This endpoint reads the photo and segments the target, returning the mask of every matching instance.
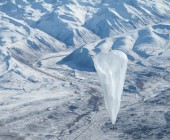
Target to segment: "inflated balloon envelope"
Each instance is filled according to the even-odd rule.
[[[96,55],[93,59],[95,67],[100,79],[101,85],[103,86],[104,92],[104,98],[105,104],[111,118],[112,124],[115,124],[118,113],[120,108],[121,96],[123,91],[123,87],[125,79],[127,67],[127,64],[128,60],[126,54],[121,51],[115,50],[114,51],[107,53],[100,53]]]

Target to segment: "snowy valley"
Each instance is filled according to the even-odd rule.
[[[142,139],[151,140],[170,140],[170,74],[170,0],[64,0],[1,0],[0,3],[0,140],[125,140],[123,139],[132,140]],[[112,124],[105,106],[103,96],[103,90],[100,84],[99,79],[94,66],[93,57],[101,52],[106,53],[115,50],[122,50],[128,57],[128,66],[119,114],[116,123],[117,130],[110,130]]]

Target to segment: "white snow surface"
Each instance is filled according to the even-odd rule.
[[[120,107],[121,100],[121,96],[123,91],[123,87],[125,79],[127,67],[128,60],[126,54],[120,51],[116,50],[109,53],[101,53],[97,55],[94,57],[94,61],[95,67],[99,75],[100,79],[100,81],[104,89],[104,99],[106,107],[108,111],[113,124],[115,124],[116,120]]]
[[[170,0],[65,0],[0,0],[0,140],[88,140],[103,140],[114,139],[116,140],[129,139],[169,140],[170,134],[169,124],[170,112],[169,108],[170,80]],[[122,99],[118,116],[115,124],[117,130],[109,130],[112,124],[105,106],[102,94],[103,90],[100,84],[98,76],[96,72],[92,58],[99,53],[107,53],[115,50],[119,50],[125,53],[129,59],[126,78],[123,90]]]

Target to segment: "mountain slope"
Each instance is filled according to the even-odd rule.
[[[102,38],[115,35],[129,31],[149,24],[153,24],[162,22],[169,21],[170,17],[169,12],[169,5],[168,1],[159,1],[159,3],[156,2],[158,1],[147,1],[131,0],[115,2],[111,0],[105,0],[101,2],[99,10],[93,16],[93,17],[85,22],[85,26],[93,32],[100,36]]]
[[[138,139],[161,140],[169,140],[170,135],[169,130],[170,109],[169,111],[170,90],[170,0],[65,0],[0,0],[0,129],[0,140],[26,140],[35,140],[39,139],[44,140],[106,140],[111,139],[120,140],[125,139],[134,140]],[[93,57],[100,52],[108,52],[116,49],[126,53],[129,59],[121,106],[116,123],[117,130],[111,130],[112,124],[105,106],[102,93],[103,91],[93,64]]]
[[[77,49],[67,56],[60,61],[59,64],[65,64],[72,68],[80,70],[95,71],[94,66],[92,58],[95,55],[101,52],[108,52],[112,50],[120,50],[124,51],[127,55],[130,61],[134,63],[138,63],[142,61],[146,61],[151,57],[156,56],[156,57],[160,56],[160,57],[164,55],[165,53],[170,55],[170,41],[169,43],[170,35],[170,25],[168,24],[159,24],[151,26],[150,26],[139,29],[136,30],[130,33],[125,34],[118,36],[108,38],[89,44]]]
[[[22,2],[18,1],[19,0],[7,1],[3,0],[0,6],[1,12],[5,13],[8,15],[23,21],[30,25],[32,27],[37,28],[41,30],[64,43],[69,46],[81,46],[99,39],[100,37],[103,38],[119,34],[151,24],[155,24],[169,21],[170,17],[169,13],[170,13],[169,7],[170,7],[169,0],[160,1],[154,0],[150,1],[142,0],[143,1],[135,0],[127,0],[123,1],[111,0],[73,0],[65,1],[57,0],[47,1],[41,0],[37,1],[37,0],[30,1],[26,0]]]

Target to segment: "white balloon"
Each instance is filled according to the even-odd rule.
[[[95,56],[93,60],[94,60],[94,64],[97,72],[99,76],[102,87],[103,85],[104,93],[104,98],[105,104],[110,116],[113,125],[114,124],[115,124],[118,113],[120,108],[121,96],[123,91],[123,87],[125,79],[127,67],[127,64],[128,60],[126,54],[121,51],[115,50],[114,51],[107,53],[101,53]]]

